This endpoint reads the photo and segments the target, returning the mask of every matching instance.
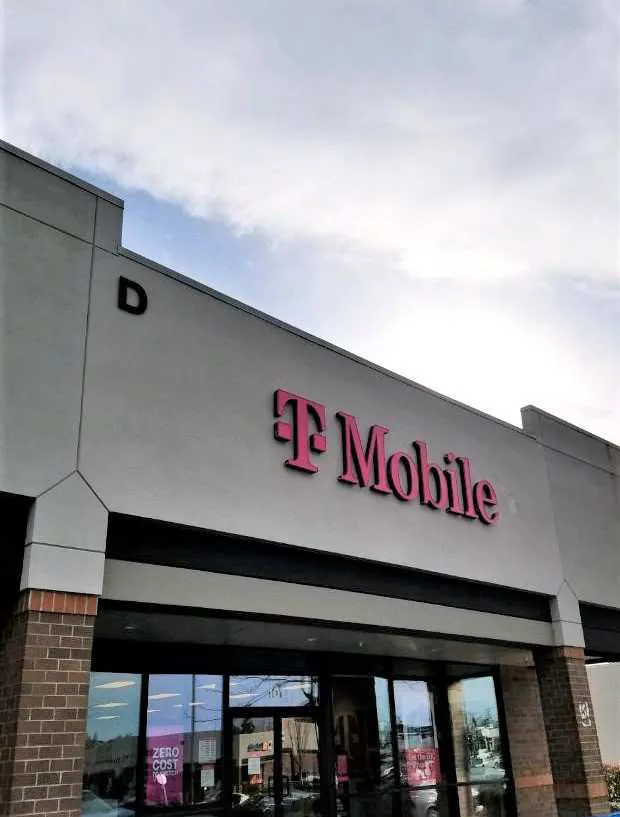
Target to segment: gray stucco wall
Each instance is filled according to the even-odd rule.
[[[534,408],[529,407],[523,410],[524,428],[542,443],[543,447],[555,523],[561,550],[564,575],[579,600],[611,607],[620,607],[620,450],[609,443],[561,421]]]

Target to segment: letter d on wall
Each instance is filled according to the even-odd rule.
[[[146,311],[148,303],[148,297],[144,288],[136,282],[122,276],[119,277],[118,294],[118,308],[131,314],[140,315]]]

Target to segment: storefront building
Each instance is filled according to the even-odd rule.
[[[2,568],[0,578],[0,813],[15,815],[256,815],[322,817],[578,817],[609,812],[586,663],[620,660],[620,449],[531,406],[523,410],[520,430],[391,374],[121,248],[122,202],[5,144],[1,153],[2,241],[0,264],[0,503]],[[487,377],[483,350],[470,350],[471,377]]]

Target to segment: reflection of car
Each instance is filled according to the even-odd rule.
[[[232,794],[232,800],[233,806],[238,806],[242,805],[250,799],[249,795],[242,793],[238,793],[236,792]]]
[[[245,799],[234,804],[234,813],[248,817],[272,817],[275,813],[275,800],[273,796],[262,794],[248,796],[244,795]],[[319,794],[309,791],[294,790],[283,797],[282,804],[286,814],[310,815],[314,812],[308,808],[309,805],[319,814]],[[309,800],[314,801],[309,804]]]
[[[91,790],[85,790],[82,794],[82,810],[81,812],[84,817],[134,817],[135,811],[118,804],[115,800],[111,803],[97,797]]]
[[[432,788],[426,788],[411,790],[410,795],[411,801],[414,807],[414,813],[415,817],[437,817],[438,812],[437,807],[437,789]]]
[[[493,817],[504,813],[503,805],[505,797],[506,785],[503,768],[487,767],[483,769],[476,769],[476,777],[471,788],[473,804],[477,814],[481,817]]]

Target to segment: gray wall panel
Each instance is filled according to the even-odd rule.
[[[565,576],[579,600],[599,605],[620,606],[620,505],[618,495],[619,480],[606,471],[552,450],[546,452],[553,505]]]
[[[0,206],[0,403],[0,490],[31,496],[35,496],[72,471],[76,465],[91,250],[89,244]]]
[[[541,450],[536,442],[516,430],[329,350],[137,262],[98,251],[95,257],[80,468],[110,510],[395,563],[432,571],[553,594],[561,584],[561,569]],[[434,459],[450,450],[471,457],[475,478],[489,478],[497,487],[503,519],[493,528],[339,483],[340,458],[335,413],[340,408],[358,416],[363,434],[373,422],[390,426],[392,446],[405,449],[414,438],[427,440]],[[321,472],[313,477],[282,467],[289,448],[273,440],[272,394],[280,386],[324,403],[328,410],[330,449],[320,458]],[[115,308],[119,275],[138,281],[149,292],[149,307],[145,315],[132,316]]]

